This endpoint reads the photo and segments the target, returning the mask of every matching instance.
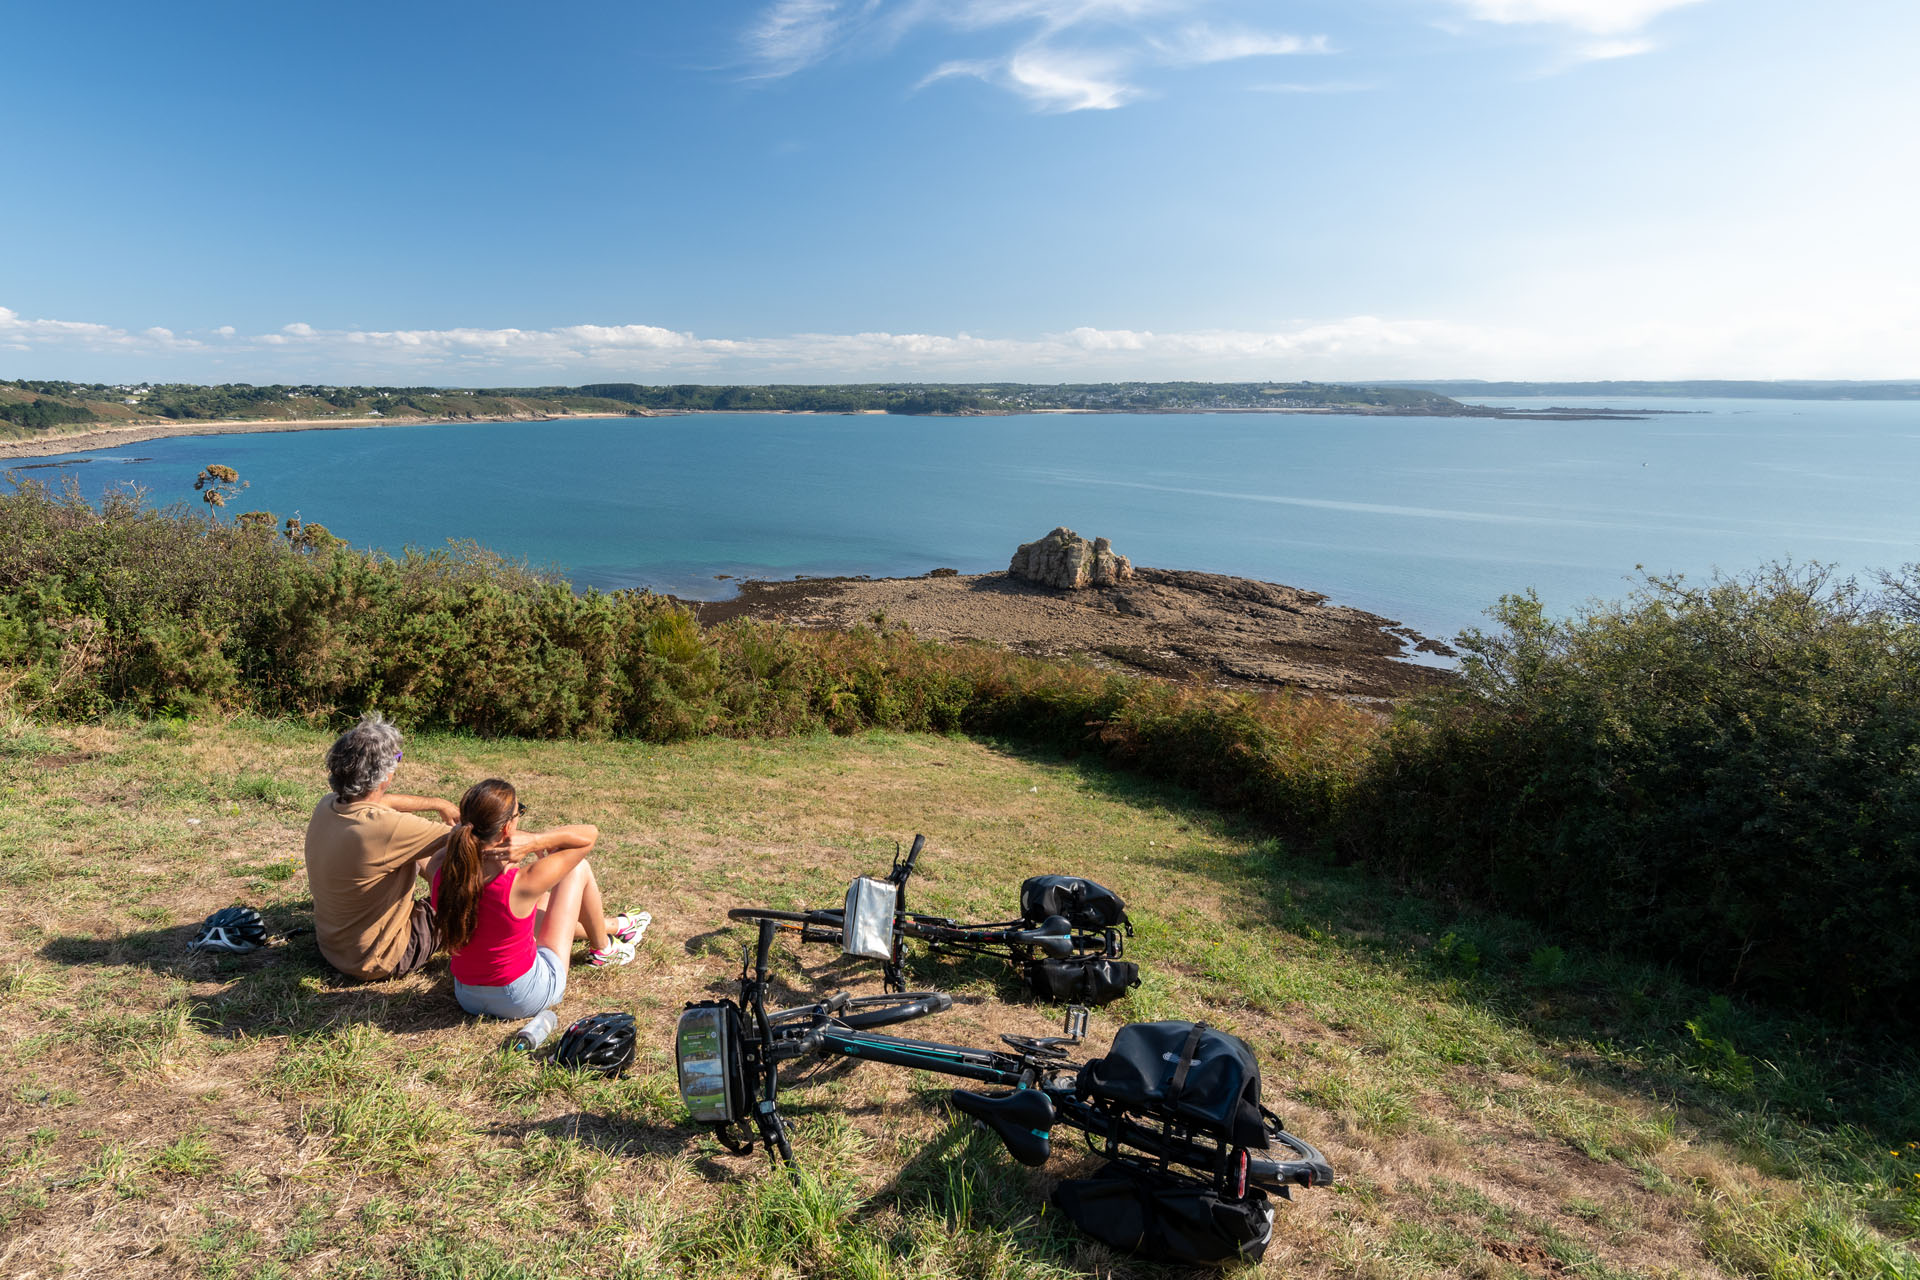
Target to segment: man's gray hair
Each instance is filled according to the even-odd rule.
[[[398,729],[378,714],[369,711],[358,724],[339,735],[327,754],[326,763],[331,789],[338,799],[352,801],[362,798],[392,776],[401,747],[401,735]]]

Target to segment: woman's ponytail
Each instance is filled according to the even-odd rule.
[[[448,837],[447,853],[441,868],[436,924],[441,943],[449,953],[459,950],[472,938],[476,923],[481,871],[479,843],[471,822],[462,822],[454,827]]]
[[[487,779],[469,788],[460,802],[460,822],[449,832],[447,852],[441,867],[436,923],[440,941],[449,953],[457,952],[473,938],[477,923],[479,896],[483,886],[481,849],[497,841],[518,810],[513,786],[500,779]]]

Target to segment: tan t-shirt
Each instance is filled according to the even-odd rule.
[[[341,972],[364,980],[389,977],[403,956],[410,934],[410,916],[417,861],[427,848],[450,830],[445,825],[367,801],[338,805],[330,793],[316,805],[306,833],[305,856],[319,948],[326,960]]]

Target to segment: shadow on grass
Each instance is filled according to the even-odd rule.
[[[523,1140],[538,1134],[557,1140],[570,1140],[615,1157],[631,1157],[683,1149],[704,1132],[687,1125],[654,1125],[613,1118],[593,1111],[576,1111],[535,1122],[494,1124],[481,1131],[490,1136]]]
[[[55,937],[40,947],[41,959],[68,967],[141,968],[194,987],[220,983],[218,991],[196,991],[187,998],[194,1019],[207,1034],[226,1038],[266,1034],[296,1035],[362,1022],[396,1034],[444,1029],[471,1020],[456,1002],[444,959],[436,959],[407,979],[363,983],[340,974],[320,957],[308,915],[281,904],[263,912],[277,941],[260,950],[239,956],[188,951],[197,923],[127,933],[113,938]]]
[[[999,1139],[981,1125],[950,1112],[951,1122],[906,1162],[892,1180],[868,1197],[858,1217],[867,1220],[890,1207],[909,1217],[929,1217],[947,1225],[950,1240],[999,1242],[1041,1263],[1066,1269],[1081,1238],[1058,1214],[1048,1212],[1047,1197],[1062,1171],[1075,1172],[1073,1159],[1056,1159],[1040,1170],[1028,1170],[1006,1156]],[[928,1098],[928,1105],[947,1112],[944,1094]],[[997,1270],[988,1258],[974,1260],[980,1271]],[[1101,1268],[1097,1274],[1129,1274]]]

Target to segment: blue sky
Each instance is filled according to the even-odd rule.
[[[1920,377],[1919,6],[1903,0],[1790,5],[1777,0],[629,0],[625,3],[121,4],[19,0],[0,9],[9,85],[0,99],[0,377],[442,383],[731,380],[1489,377]]]

